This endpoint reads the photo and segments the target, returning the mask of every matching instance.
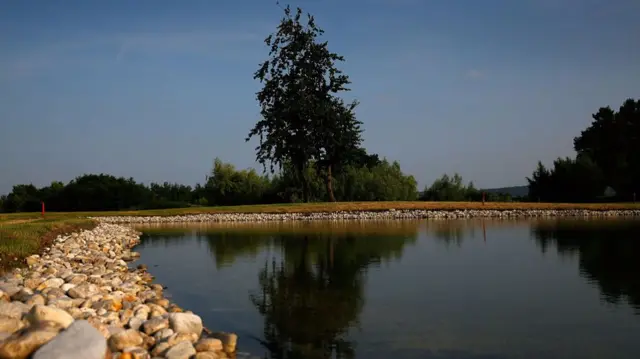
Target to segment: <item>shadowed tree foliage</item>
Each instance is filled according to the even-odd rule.
[[[355,147],[360,143],[359,124],[352,113],[357,103],[346,105],[332,94],[348,90],[344,87],[349,83],[348,77],[335,67],[335,62],[344,60],[342,56],[328,51],[328,42],[319,42],[318,37],[325,32],[316,25],[314,17],[308,14],[303,22],[302,10],[298,7],[294,14],[288,5],[276,33],[268,36],[264,41],[270,48],[269,57],[254,75],[264,86],[257,95],[262,117],[248,134],[247,141],[257,135],[261,141],[256,149],[256,159],[265,166],[269,163],[271,171],[288,163],[295,177],[302,185],[302,197],[304,202],[309,202],[311,194],[307,168],[312,160],[316,160],[318,169],[324,168],[329,198],[333,200],[331,182],[332,166],[341,161],[340,152],[343,148]]]
[[[3,202],[3,208],[4,212],[33,211],[38,211],[40,208],[40,194],[37,188],[31,184],[27,185],[17,185],[13,186],[12,192],[8,194]]]
[[[558,158],[553,164],[553,169],[548,169],[539,162],[536,170],[533,174],[531,178],[527,178],[529,185],[529,195],[531,200],[547,202],[577,202],[594,201],[597,197],[602,195],[606,186],[604,178],[600,169],[587,155],[579,154],[576,159],[566,158]]]
[[[154,183],[152,182],[149,187],[150,191],[151,189],[153,199],[157,202],[164,201],[172,203],[191,203],[194,199],[194,190],[189,186],[179,184],[175,183],[164,182],[163,184]]]
[[[576,158],[557,159],[551,168],[547,169],[540,162],[530,179],[528,178],[530,199],[535,201],[560,202],[631,201],[640,190],[640,102],[628,98],[616,112],[609,107],[600,108],[593,116],[593,123],[574,139],[574,149],[577,153]],[[604,190],[609,186],[615,191],[616,196],[611,198],[603,198]]]
[[[598,285],[604,300],[611,303],[618,303],[623,300],[627,302],[640,313],[640,252],[640,243],[637,239],[640,229],[640,224],[633,221],[610,221],[610,223],[595,222],[591,225],[583,223],[577,225],[569,221],[556,221],[552,222],[541,223],[533,227],[532,232],[542,251],[546,252],[552,245],[556,246],[558,252],[562,254],[578,254],[580,273]]]
[[[73,180],[65,186],[61,193],[61,197],[59,201],[59,206],[72,210],[87,210],[91,211],[104,210],[110,210],[133,209],[140,203],[151,203],[152,199],[152,194],[147,187],[134,181],[133,178],[118,178],[104,174],[98,175],[84,175]]]
[[[551,172],[539,161],[535,170],[530,178],[528,177],[526,178],[528,183],[529,191],[529,199],[536,201],[540,201],[547,200],[548,194],[551,187]]]
[[[370,169],[380,165],[382,161],[377,154],[369,154],[364,148],[360,147],[353,150],[345,153],[346,160],[339,165],[349,165],[356,168],[360,168],[365,167]]]
[[[160,184],[152,183],[148,187],[130,178],[116,177],[104,174],[86,174],[76,178],[65,185],[61,182],[55,181],[50,185],[38,189],[32,185],[22,185],[14,186],[13,191],[7,196],[2,208],[3,212],[29,212],[40,211],[41,201],[45,203],[47,211],[93,211],[172,208],[185,207],[194,199],[193,189],[189,186],[168,183]]]
[[[619,194],[628,198],[633,194],[640,191],[640,100],[627,99],[622,105],[617,112],[608,107],[600,108],[598,112],[592,116],[593,120],[592,124],[578,136],[574,140],[574,148],[578,154],[588,155],[601,170],[609,185]]]

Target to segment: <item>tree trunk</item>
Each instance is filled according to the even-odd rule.
[[[329,198],[329,202],[336,202],[336,201],[333,190],[332,183],[332,167],[330,164],[327,166],[326,183],[326,188]]]
[[[308,203],[310,198],[310,192],[309,183],[307,178],[306,173],[302,173],[301,176],[303,195],[303,201],[304,203]]]

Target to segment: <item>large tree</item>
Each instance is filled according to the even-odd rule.
[[[593,121],[590,126],[574,139],[574,148],[578,154],[585,155],[592,159],[602,171],[608,185],[612,186],[618,194],[629,199],[633,193],[640,191],[640,100],[627,99],[616,112],[609,107],[600,108],[596,114],[592,115]]]
[[[527,178],[529,185],[529,199],[556,202],[580,202],[598,200],[604,193],[605,188],[609,186],[615,189],[617,200],[630,201],[640,190],[640,100],[627,99],[616,112],[609,107],[602,107],[592,116],[593,122],[578,137],[574,138],[574,148],[577,153],[576,158],[560,158],[554,161],[552,168],[547,169],[540,163],[531,178]]]
[[[335,67],[335,63],[344,60],[342,56],[328,50],[328,43],[319,41],[319,37],[325,32],[315,24],[314,17],[307,13],[306,21],[302,21],[302,10],[297,8],[295,15],[287,5],[276,33],[268,36],[264,41],[270,48],[269,57],[254,74],[254,78],[263,83],[263,89],[256,95],[261,107],[261,118],[249,133],[247,141],[257,135],[261,141],[256,149],[256,159],[266,168],[268,162],[273,173],[275,167],[282,168],[283,164],[290,163],[303,188],[303,201],[308,202],[310,193],[307,167],[312,160],[320,161],[321,165],[328,166],[339,160],[332,158],[334,144],[327,139],[332,138],[356,138],[360,136],[342,135],[351,133],[352,129],[345,130],[344,123],[356,124],[352,112],[354,106],[346,105],[334,97],[337,92],[348,90],[344,87],[349,83],[348,77]],[[331,176],[327,176],[329,187]]]

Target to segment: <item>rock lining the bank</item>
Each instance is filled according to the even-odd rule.
[[[640,217],[640,210],[580,210],[570,209],[548,210],[420,210],[392,210],[383,211],[349,211],[305,213],[219,213],[193,214],[169,216],[114,216],[92,217],[100,222],[109,223],[125,223],[129,224],[156,223],[203,222],[249,222],[302,221],[327,220],[333,221],[352,220],[415,219],[446,219],[469,218],[535,218],[568,217],[582,218],[591,217]]]
[[[127,262],[137,258],[138,254],[130,250],[140,241],[140,233],[128,227],[101,222],[95,229],[58,237],[42,255],[33,255],[26,259],[27,267],[16,269],[0,278],[0,359],[60,359],[140,359],[157,358],[180,359],[213,359],[236,357],[237,336],[232,333],[212,332],[203,327],[201,318],[192,312],[183,310],[163,297],[163,286],[152,283],[153,278],[142,264],[135,269],[128,267]]]

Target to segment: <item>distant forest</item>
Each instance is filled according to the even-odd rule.
[[[528,196],[528,186],[525,185],[521,186],[516,186],[496,188],[484,189],[482,190],[488,193],[503,194],[508,195],[515,198],[524,198]]]
[[[205,182],[194,187],[170,183],[145,185],[130,178],[119,178],[106,174],[85,174],[67,183],[55,182],[41,188],[28,184],[15,185],[8,195],[0,197],[0,212],[39,211],[41,201],[52,211],[82,211],[162,208],[321,201],[482,201],[483,193],[470,182],[465,184],[458,174],[444,175],[419,193],[415,177],[403,172],[399,163],[389,161],[363,148],[362,134],[364,123],[356,117],[357,101],[347,103],[338,95],[349,90],[350,79],[337,66],[346,60],[340,55],[329,50],[329,44],[320,38],[324,31],[318,27],[313,16],[304,16],[301,9],[292,10],[287,6],[276,32],[264,39],[269,51],[267,59],[259,65],[253,77],[263,86],[256,96],[262,118],[249,131],[246,139],[259,138],[255,159],[263,166],[264,175],[252,169],[238,170],[233,165],[216,158],[212,169]],[[591,202],[634,201],[640,188],[640,100],[627,99],[617,111],[605,106],[592,116],[594,121],[572,141],[577,156],[556,159],[548,169],[540,161],[524,187],[510,187],[486,190],[485,199],[489,201]]]

